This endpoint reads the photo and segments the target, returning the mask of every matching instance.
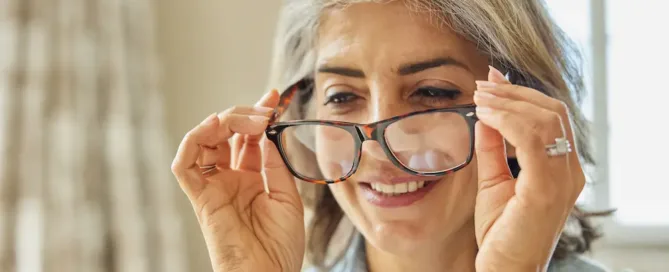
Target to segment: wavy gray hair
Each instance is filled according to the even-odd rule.
[[[449,27],[476,44],[481,52],[488,55],[493,66],[508,74],[513,83],[534,88],[562,101],[568,106],[574,127],[577,148],[582,161],[588,164],[594,164],[587,140],[588,124],[577,106],[584,88],[582,75],[580,54],[565,34],[551,19],[542,0],[515,1],[511,0],[405,0],[407,7],[414,12],[425,14],[439,27]],[[287,0],[282,8],[274,46],[274,54],[269,83],[271,87],[285,87],[298,80],[312,75],[315,68],[317,32],[321,15],[330,8],[340,8],[359,2],[391,2],[374,0]],[[311,221],[309,230],[308,261],[316,266],[324,266],[331,239],[344,215],[327,187],[300,183],[307,210],[313,211],[314,217]],[[585,218],[590,215],[575,209],[569,221],[577,228],[569,227],[561,237],[553,258],[561,258],[571,253],[581,253],[590,249],[590,243],[599,236]]]

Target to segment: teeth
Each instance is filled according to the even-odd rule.
[[[381,188],[383,193],[389,194],[393,193],[394,190],[394,186],[392,185],[385,184],[381,184]]]
[[[409,192],[413,192],[425,186],[425,181],[410,181],[412,182],[401,183],[390,185],[392,184],[375,183],[371,183],[371,188],[376,191],[384,193],[384,194],[393,195],[403,194]]]
[[[409,192],[413,192],[417,190],[418,186],[417,182],[409,182],[408,185],[408,190]]]
[[[394,189],[394,193],[406,193],[408,190],[408,184],[406,183],[402,183],[400,184],[396,184]]]

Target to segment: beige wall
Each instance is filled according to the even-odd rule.
[[[271,47],[280,1],[226,1],[214,0],[196,1],[156,0],[157,42],[163,70],[163,88],[166,94],[167,125],[172,146],[175,150],[182,136],[192,127],[209,114],[236,104],[251,104],[261,96],[266,86]],[[195,261],[191,267],[191,271],[210,271],[209,262],[196,220],[193,218],[185,222],[189,236],[190,255]],[[179,201],[185,213],[192,217],[192,210],[183,196]]]

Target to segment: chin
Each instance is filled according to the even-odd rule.
[[[331,187],[333,194],[340,206],[359,232],[363,235],[368,243],[376,248],[389,253],[406,255],[417,254],[426,250],[437,248],[459,232],[464,228],[469,227],[469,223],[473,218],[477,182],[472,182],[471,175],[464,170],[459,175],[452,175],[439,180],[425,197],[409,205],[398,207],[385,207],[369,201],[368,188],[359,182],[352,182]]]
[[[376,248],[386,252],[394,254],[409,255],[418,252],[424,251],[425,248],[431,248],[437,246],[444,238],[444,232],[440,232],[424,224],[415,224],[419,222],[384,222],[372,225],[370,229],[365,230],[361,230],[362,234],[369,243]]]

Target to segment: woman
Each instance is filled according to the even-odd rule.
[[[300,271],[306,251],[309,266],[334,271],[562,271],[601,271],[599,267],[575,255],[586,251],[595,235],[573,207],[586,181],[579,161],[592,162],[585,146],[585,124],[571,97],[582,89],[581,76],[565,37],[550,19],[539,1],[468,0],[394,1],[292,0],[285,5],[277,45],[274,84],[284,86],[293,84],[280,95],[276,90],[267,94],[253,107],[235,107],[209,117],[186,135],[171,168],[191,201],[200,223],[215,271]],[[334,234],[343,218],[355,227],[345,251],[334,251]],[[313,217],[305,235],[303,198]],[[317,121],[278,122],[304,119]]]

